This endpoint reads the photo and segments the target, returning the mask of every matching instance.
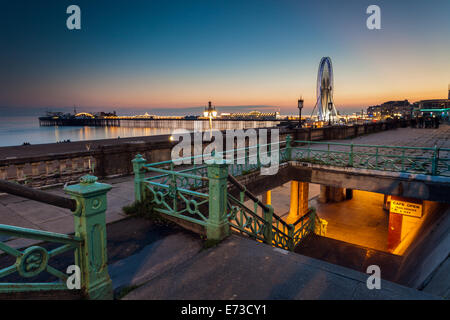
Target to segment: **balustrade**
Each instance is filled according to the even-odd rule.
[[[74,236],[45,231],[6,225],[0,225],[0,234],[4,240],[0,243],[0,249],[4,254],[0,256],[4,262],[8,255],[13,258],[11,265],[0,269],[0,284],[0,293],[12,294],[16,292],[60,290],[70,290],[67,283],[69,276],[65,270],[59,270],[49,264],[57,256],[68,251],[73,251],[75,264],[80,270],[80,289],[84,296],[90,299],[112,299],[113,295],[112,284],[108,273],[106,243],[106,227],[105,216],[107,199],[105,194],[111,189],[110,185],[98,183],[96,177],[87,175],[82,177],[78,184],[69,186],[64,189],[71,197],[71,199],[29,188],[18,184],[0,180],[0,192],[5,192],[68,209],[72,210],[74,217]],[[8,242],[9,237],[31,239],[40,242],[23,249],[13,248]],[[56,281],[46,282],[39,281],[39,277],[44,270],[56,278]],[[9,281],[9,277],[17,275],[24,281]],[[37,282],[26,282],[31,277],[37,277]],[[49,249],[48,244],[60,244],[55,248]]]

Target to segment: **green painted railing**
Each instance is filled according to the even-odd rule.
[[[296,222],[292,224],[291,233],[292,241],[293,243],[293,247],[296,247],[308,234],[316,233],[320,234],[320,232],[316,232],[316,226],[320,226],[320,222],[316,212],[315,208],[310,208],[305,215],[299,218]]]
[[[320,223],[314,209],[310,209],[307,214],[291,225],[286,224],[280,217],[273,213],[273,208],[263,204],[255,197],[250,195],[233,177],[253,172],[261,167],[260,151],[271,153],[277,146],[280,163],[294,160],[327,165],[377,170],[428,174],[445,176],[450,175],[449,160],[450,149],[384,146],[304,141],[293,141],[288,135],[286,141],[226,151],[216,156],[226,159],[229,155],[234,155],[234,162],[228,164],[225,159],[213,164],[197,164],[175,171],[175,166],[172,160],[149,164],[138,154],[133,161],[135,180],[135,197],[137,201],[147,199],[156,206],[155,211],[204,226],[209,239],[221,239],[229,234],[230,228],[254,238],[284,249],[291,250],[316,228]],[[229,194],[227,184],[230,180],[240,191],[240,197],[236,198]],[[184,158],[195,162],[204,160],[203,155]],[[253,203],[248,207],[244,201],[248,197]],[[211,159],[217,155],[209,154],[205,157]]]
[[[92,176],[85,176],[80,179],[80,183],[66,187],[65,192],[69,194],[75,203],[73,214],[74,218],[75,232],[73,236],[45,231],[6,225],[0,225],[0,235],[16,238],[33,239],[40,243],[22,249],[9,244],[10,239],[4,240],[0,243],[0,251],[4,251],[0,258],[0,262],[9,255],[15,260],[12,264],[0,270],[0,281],[9,276],[17,273],[24,282],[0,282],[0,289],[0,293],[6,293],[55,290],[68,290],[67,281],[69,277],[67,270],[59,270],[52,266],[53,258],[68,251],[73,251],[75,264],[80,270],[80,282],[83,295],[90,299],[112,299],[112,284],[108,273],[106,247],[106,226],[105,222],[106,200],[106,193],[111,189],[110,185],[96,182],[97,178]],[[18,187],[13,186],[17,194],[34,199],[45,196],[45,192],[35,190],[22,186]],[[59,281],[47,282],[27,282],[27,279],[38,276],[44,271],[57,278]],[[51,195],[48,197],[55,199],[54,203],[59,203],[67,207],[70,199]],[[40,244],[41,242],[61,244],[55,248],[50,250]],[[7,182],[3,184],[8,187]]]
[[[295,146],[292,146],[290,152],[290,159],[300,161],[326,165],[385,171],[431,175],[436,176],[450,176],[450,149],[442,148],[438,148],[392,146],[338,143],[326,142],[304,141],[295,141]]]
[[[275,214],[272,206],[264,204],[254,195],[249,191],[231,175],[228,175],[228,181],[236,187],[239,191],[239,200],[228,193],[228,220],[230,227],[253,238],[287,250],[293,250],[293,238],[291,232],[295,227],[289,225],[279,216]],[[251,203],[250,209],[245,203],[246,197]]]
[[[245,234],[257,240],[288,250],[293,250],[297,241],[308,233],[309,229],[305,227],[303,233],[296,233],[296,225],[289,225],[274,213],[271,206],[265,205],[245,189],[234,177],[259,169],[262,166],[258,156],[261,146],[227,151],[219,155],[225,159],[231,152],[235,153],[235,162],[229,164],[224,159],[212,164],[200,165],[195,164],[190,167],[175,171],[173,162],[169,161],[147,164],[145,159],[141,155],[137,155],[133,161],[135,177],[135,201],[150,201],[156,212],[201,225],[206,228],[207,238],[219,240],[227,236],[231,229]],[[227,184],[229,182],[237,186],[240,191],[240,198],[238,199],[229,194]],[[279,150],[280,161],[287,161],[289,147]],[[251,209],[245,205],[244,200],[247,196],[254,203]],[[269,153],[274,144],[263,145]],[[190,157],[185,159],[194,160],[198,157]],[[290,144],[289,140],[280,144]],[[206,156],[211,158],[215,156],[210,154]]]

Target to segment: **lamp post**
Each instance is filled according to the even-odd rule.
[[[302,122],[301,117],[303,105],[304,101],[301,96],[301,98],[298,101],[299,117],[299,122],[298,127],[301,128],[302,128]]]
[[[329,119],[329,126],[331,126],[331,121],[332,107],[332,103],[330,102],[328,102]]]
[[[208,108],[205,108],[205,109],[204,113],[203,113],[205,117],[209,117],[210,130],[212,130],[212,118],[217,116],[217,111],[216,111],[214,106],[213,108],[210,100],[208,103]]]

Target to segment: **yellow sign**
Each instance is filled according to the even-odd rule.
[[[392,198],[390,206],[390,212],[409,216],[418,217],[422,217],[422,204],[398,200],[393,200]]]

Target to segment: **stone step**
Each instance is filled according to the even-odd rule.
[[[402,286],[388,281],[381,280],[381,290],[368,290],[366,283],[368,275],[346,268],[277,248],[238,236],[232,235],[217,246],[203,251],[155,277],[140,287],[128,293],[123,299],[127,300],[142,299],[180,300],[184,299],[197,300],[217,299],[222,300],[247,299],[253,300],[276,299],[428,299],[438,299],[437,297],[420,291]]]

